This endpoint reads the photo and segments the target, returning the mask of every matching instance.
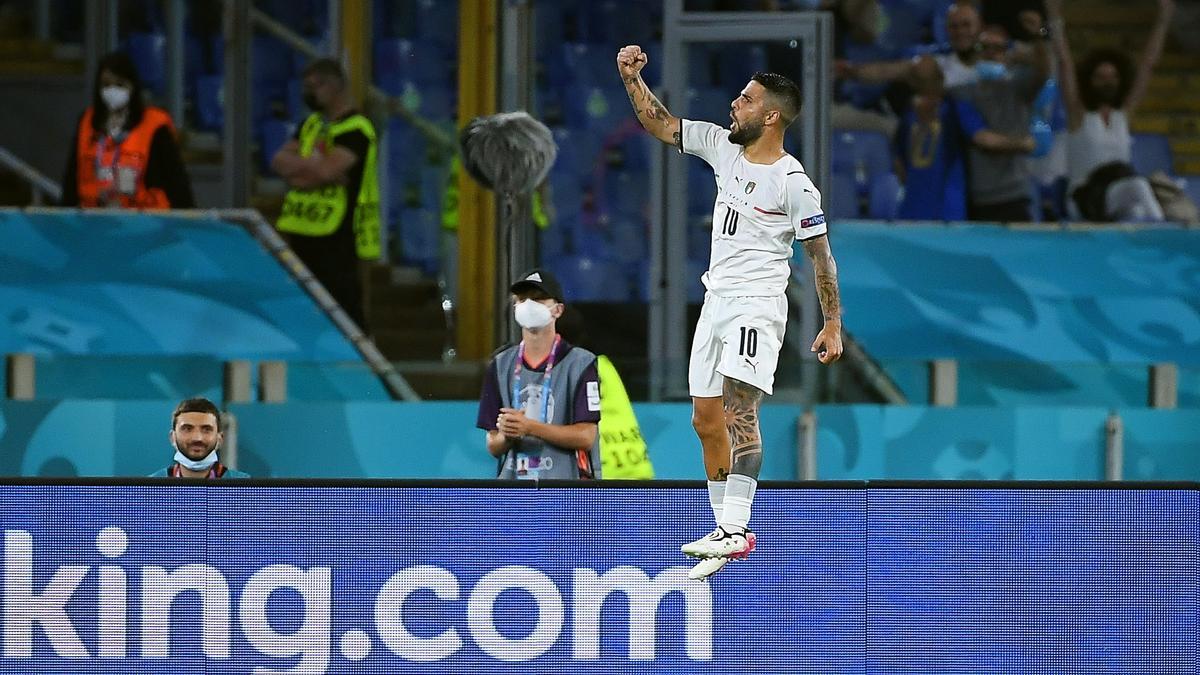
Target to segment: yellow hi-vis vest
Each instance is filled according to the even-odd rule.
[[[300,155],[305,158],[312,154],[319,140],[330,149],[333,145],[333,137],[351,131],[361,131],[369,141],[359,192],[356,196],[353,227],[358,257],[365,260],[374,260],[380,257],[380,237],[379,198],[377,172],[377,142],[373,125],[364,115],[356,114],[327,125],[320,114],[314,112],[304,121],[299,134]],[[349,196],[345,185],[329,185],[311,190],[292,189],[287,194],[276,226],[280,231],[312,237],[328,236],[338,229],[349,206]]]
[[[600,448],[602,475],[604,479],[654,479],[654,470],[647,452],[647,447],[622,381],[611,361],[603,354],[596,358],[600,383],[601,405],[601,418],[599,424]]]

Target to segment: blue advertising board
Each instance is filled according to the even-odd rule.
[[[904,487],[854,483],[807,486],[765,485],[758,493],[753,521],[761,543],[748,562],[731,564],[709,583],[690,581],[677,546],[711,527],[706,491],[698,485],[604,487],[398,484],[175,484],[142,481],[125,484],[10,484],[0,488],[4,509],[1,673],[229,673],[262,675],[346,673],[832,673],[1196,673],[1198,493],[1194,484],[1165,489]]]

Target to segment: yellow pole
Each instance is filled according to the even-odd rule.
[[[459,201],[459,217],[458,234],[459,266],[457,341],[459,356],[468,359],[485,359],[494,349],[494,312],[496,253],[496,210],[492,194],[480,186],[463,171],[458,173]],[[473,118],[497,113],[497,0],[460,0],[458,128]]]
[[[371,50],[372,32],[370,12],[370,3],[366,0],[346,0],[341,4],[340,13],[341,24],[340,28],[341,42],[352,96],[356,107],[363,111],[366,100],[366,93],[371,81]]]

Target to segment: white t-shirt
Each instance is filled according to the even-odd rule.
[[[977,71],[974,67],[963,62],[957,53],[934,54],[933,58],[943,72],[944,80],[944,87],[947,89],[971,83],[978,79]]]
[[[819,193],[798,160],[787,154],[770,165],[752,163],[745,159],[742,146],[728,141],[729,130],[708,122],[681,120],[682,151],[702,158],[713,167],[717,191],[713,214],[712,243],[709,267],[702,280],[708,290],[719,296],[775,296],[785,293],[789,277],[793,243],[825,234],[827,229]]]

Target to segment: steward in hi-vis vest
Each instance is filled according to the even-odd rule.
[[[309,64],[302,76],[304,102],[314,111],[303,123],[293,139],[284,145],[272,159],[272,167],[290,186],[276,228],[283,233],[292,250],[358,326],[367,332],[359,260],[374,260],[380,256],[380,227],[377,170],[377,138],[371,121],[355,110],[345,75],[337,61],[321,59]]]
[[[367,145],[357,189],[352,192],[354,186],[335,183],[309,190],[292,189],[287,194],[277,226],[280,231],[313,237],[321,237],[333,234],[346,220],[350,222],[354,236],[357,257],[366,260],[376,260],[380,254],[380,227],[377,170],[377,141],[373,125],[364,115],[356,113],[328,124],[319,113],[313,113],[305,120],[298,133],[299,153],[301,157],[311,157],[316,149],[326,150],[334,146],[337,138],[352,132],[359,132],[367,139]]]
[[[193,208],[195,204],[190,185],[181,157],[171,117],[165,110],[143,104],[141,86],[136,69],[128,56],[122,53],[113,53],[104,57],[98,66],[92,103],[81,116],[75,132],[63,181],[62,205],[89,208],[161,209],[176,208]]]

